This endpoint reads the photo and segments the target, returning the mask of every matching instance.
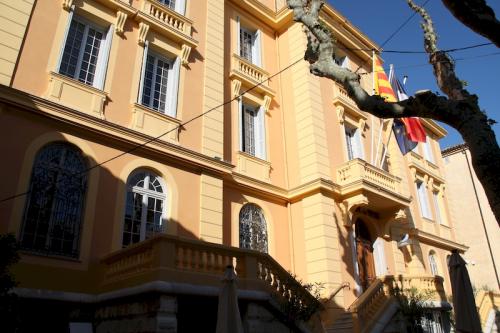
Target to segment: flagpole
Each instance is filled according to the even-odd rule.
[[[373,120],[374,116],[370,114],[371,123],[370,127],[371,133],[371,156],[370,154],[371,159],[371,163],[373,166],[375,161],[374,156],[374,133]],[[376,91],[375,86],[375,49],[372,49],[372,93],[374,96]]]
[[[377,146],[375,153],[375,160],[371,164],[377,166],[378,162],[378,156],[382,139],[383,127],[383,119],[379,119],[379,132]],[[392,70],[392,63],[391,65],[390,64]]]

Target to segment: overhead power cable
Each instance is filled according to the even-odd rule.
[[[68,177],[80,177],[86,174],[100,166],[133,152],[143,147],[160,139],[171,132],[179,130],[186,125],[203,116],[237,100],[249,92],[260,86],[274,77],[280,74],[303,60],[303,58],[300,58],[277,72],[269,76],[267,79],[260,82],[247,89],[231,99],[211,108],[204,112],[182,123],[167,131],[140,144],[138,144],[127,150],[106,160],[96,164],[80,172],[72,174]],[[30,193],[30,190],[1,199],[0,202],[1,203],[26,195]]]

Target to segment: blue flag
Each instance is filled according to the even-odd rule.
[[[401,152],[404,155],[415,148],[417,146],[418,142],[416,142],[409,140],[406,132],[406,128],[403,122],[399,119],[394,119],[393,126],[393,131],[397,142]]]

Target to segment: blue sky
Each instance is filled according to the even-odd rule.
[[[452,57],[457,60],[456,69],[459,78],[467,82],[469,91],[478,95],[481,108],[486,111],[489,117],[500,122],[500,50],[492,45],[453,53]],[[391,35],[412,13],[405,0],[384,0],[380,1],[366,0],[327,0],[331,5],[339,11],[352,23],[379,45]],[[490,42],[484,38],[474,33],[460,23],[449,13],[440,0],[429,0],[425,7],[432,16],[439,39],[438,44],[441,49],[455,48]],[[405,54],[382,53],[386,68],[393,63],[398,77],[408,75],[406,86],[408,93],[413,94],[416,90],[428,89],[435,91],[439,91],[426,54]],[[385,45],[384,50],[414,50],[423,51],[423,41],[419,15],[415,17]],[[457,131],[448,126],[444,125],[449,135],[440,141],[441,149],[463,142]],[[497,17],[500,17],[500,0],[487,0],[488,4],[495,10]],[[494,128],[498,143],[500,136],[500,124],[495,124]],[[423,4],[425,0],[416,0],[418,4]],[[493,53],[497,55],[486,56]]]

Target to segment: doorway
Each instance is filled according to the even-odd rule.
[[[373,242],[370,233],[362,219],[357,219],[355,226],[355,236],[356,252],[360,286],[361,286],[363,291],[366,291],[370,284],[375,280],[376,276],[375,265],[373,251]]]

